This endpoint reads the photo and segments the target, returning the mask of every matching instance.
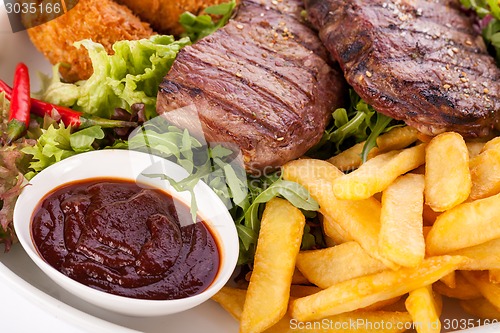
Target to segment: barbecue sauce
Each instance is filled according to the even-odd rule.
[[[133,298],[163,300],[183,298],[201,293],[212,283],[219,269],[220,257],[217,243],[205,223],[198,218],[197,223],[193,223],[189,208],[163,191],[141,187],[133,182],[109,179],[99,179],[68,184],[55,190],[42,200],[32,219],[32,236],[38,251],[47,262],[65,275],[90,287],[114,294]]]

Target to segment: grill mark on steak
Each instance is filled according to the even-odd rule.
[[[428,134],[435,134],[445,131],[455,131],[467,136],[477,136],[488,135],[498,123],[500,117],[496,112],[500,107],[499,88],[500,71],[489,55],[481,38],[474,30],[472,19],[461,12],[458,1],[432,0],[373,0],[369,2],[358,0],[305,0],[310,21],[320,32],[320,37],[334,58],[338,60],[347,80],[361,97],[378,111],[405,122]]]
[[[196,130],[196,122],[192,117],[199,117],[206,141],[236,144],[242,151],[247,171],[253,173],[277,167],[302,155],[320,140],[333,110],[341,106],[345,92],[345,82],[339,70],[331,66],[331,58],[314,31],[300,20],[300,13],[303,8],[299,0],[290,0],[279,2],[268,0],[242,0],[234,19],[213,34],[182,50],[161,85],[158,97],[157,111],[173,124],[191,130]],[[191,116],[184,116],[175,109],[186,108]],[[191,114],[195,109],[189,106],[194,106],[199,114]]]
[[[296,105],[289,104],[286,98],[285,99],[275,93],[268,91],[263,87],[256,85],[250,89],[246,89],[246,96],[241,96],[237,92],[246,88],[249,84],[246,80],[237,78],[233,70],[217,67],[219,75],[217,85],[220,86],[231,86],[235,90],[230,92],[225,89],[207,89],[199,88],[211,101],[218,100],[220,105],[227,105],[231,107],[223,108],[236,116],[240,116],[245,119],[252,119],[263,128],[267,129],[268,133],[278,132],[278,134],[285,125],[284,121],[292,117],[295,122],[299,118],[293,117],[294,113],[289,111],[294,109]],[[197,68],[192,68],[193,74],[190,74],[190,81],[198,87],[202,87],[206,86],[210,83],[203,75],[203,73],[197,74]],[[280,112],[277,118],[278,114],[258,114],[253,111],[252,105],[257,101],[265,108],[270,109],[277,108]],[[196,58],[191,55],[182,60],[192,64],[196,63],[201,58]],[[215,67],[206,62],[202,62],[200,67]],[[225,98],[229,95],[233,99],[230,101]],[[185,85],[183,87],[192,88],[192,85]],[[278,104],[273,101],[278,99],[281,103]],[[247,74],[240,68],[242,75]],[[294,97],[299,98],[299,96]]]

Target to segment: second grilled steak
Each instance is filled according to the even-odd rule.
[[[341,106],[344,93],[345,85],[341,72],[330,67],[328,53],[314,31],[302,22],[300,13],[303,9],[299,0],[278,1],[245,0],[240,3],[237,16],[224,27],[193,45],[183,49],[160,87],[157,110],[177,126],[194,130],[194,122],[190,117],[170,111],[189,106],[196,108],[207,141],[233,143],[241,149],[247,170],[252,173],[260,173],[267,168],[272,169],[302,155],[320,139],[334,109]]]
[[[481,136],[489,134],[498,120],[500,72],[493,59],[487,53],[483,40],[473,29],[473,21],[460,10],[459,0],[410,0],[305,0],[310,20],[320,31],[320,37],[334,57],[339,61],[347,80],[360,96],[380,112],[405,122],[428,134],[435,134],[445,131],[455,131],[467,136]]]

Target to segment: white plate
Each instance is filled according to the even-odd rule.
[[[176,315],[153,318],[136,318],[119,315],[95,307],[74,297],[55,284],[38,269],[20,246],[16,244],[8,254],[0,253],[0,324],[2,332],[16,333],[27,332],[49,333],[58,332],[97,332],[159,332],[163,333],[170,332],[196,333],[203,332],[238,332],[238,326],[236,321],[212,301],[206,303],[192,310]],[[10,29],[3,1],[0,0],[0,78],[11,84],[15,65],[20,61],[26,62],[33,74],[37,70],[50,74],[50,65],[32,45],[25,31],[13,34]],[[444,312],[441,318],[450,322],[454,319],[462,320],[462,325],[470,317],[465,314],[452,302],[445,302]],[[485,333],[500,332],[500,325],[495,325],[477,329],[466,332]],[[32,74],[32,87],[37,90],[36,76]],[[450,332],[454,329],[447,329],[442,332]]]

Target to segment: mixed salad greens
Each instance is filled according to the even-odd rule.
[[[66,126],[50,115],[32,120],[26,135],[10,145],[3,144],[0,139],[0,241],[8,251],[15,238],[12,222],[12,212],[17,196],[28,180],[47,167],[73,155],[97,149],[130,149],[152,153],[176,162],[187,170],[191,176],[177,183],[164,175],[149,175],[169,180],[172,186],[181,191],[192,191],[197,182],[202,180],[214,190],[226,205],[235,221],[240,241],[239,264],[252,263],[254,255],[264,203],[277,196],[281,196],[303,211],[308,219],[302,242],[302,250],[325,246],[316,212],[319,208],[318,204],[301,185],[281,179],[279,171],[259,177],[247,175],[242,165],[230,150],[220,145],[212,146],[191,136],[188,131],[171,126],[162,117],[156,117],[156,97],[158,86],[182,48],[208,35],[224,25],[231,17],[235,4],[234,0],[228,3],[210,7],[199,17],[188,13],[181,15],[180,20],[186,31],[184,38],[176,40],[171,36],[158,35],[144,40],[119,42],[114,45],[114,55],[108,55],[101,45],[88,40],[82,41],[77,45],[88,49],[95,71],[89,79],[72,84],[61,82],[58,73],[58,66],[54,67],[52,77],[42,76],[42,88],[35,97],[54,104],[61,105],[92,115],[110,119],[115,116],[117,109],[128,114],[140,109],[142,113],[142,124],[132,132],[103,128],[97,125],[81,129]],[[351,89],[349,106],[332,111],[333,119],[319,143],[308,152],[309,156],[327,158],[359,142],[366,141],[362,156],[364,161],[369,151],[376,146],[376,137],[396,126],[405,126],[391,118],[378,113]],[[482,19],[489,18],[483,32],[486,41],[497,50],[500,46],[500,10],[496,0],[461,0],[465,7],[474,9]],[[0,133],[6,133],[9,105],[4,95],[0,93]],[[192,201],[192,213],[196,214],[196,202]],[[220,19],[214,21],[214,15]],[[500,52],[496,52],[498,60]]]
[[[490,51],[496,58],[497,65],[500,65],[500,6],[498,0],[460,0],[461,4],[467,9],[473,10],[477,15],[480,20],[478,22],[478,27],[481,29],[483,37]]]

